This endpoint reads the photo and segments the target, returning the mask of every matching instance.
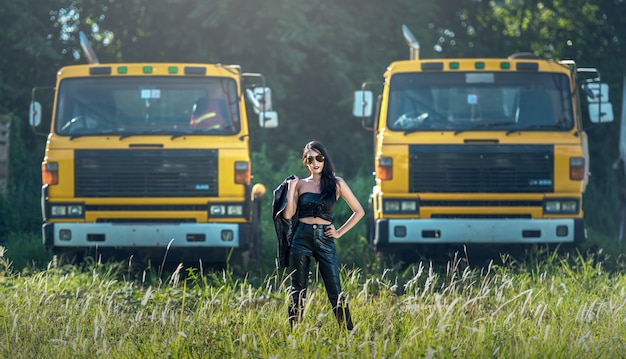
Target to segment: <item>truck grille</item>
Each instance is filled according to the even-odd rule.
[[[452,193],[527,193],[554,192],[553,176],[554,160],[553,146],[547,145],[411,145],[409,149],[410,163],[409,192]]]
[[[218,150],[75,150],[75,197],[213,197],[218,195]]]

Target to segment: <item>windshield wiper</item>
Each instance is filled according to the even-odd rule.
[[[88,133],[84,133],[80,134],[73,134],[70,136],[70,140],[73,140],[81,137],[93,135],[97,135],[98,134]]]
[[[172,134],[170,138],[171,140],[188,135],[193,134],[193,130],[189,130],[185,131],[178,131]]]
[[[555,130],[558,128],[557,125],[551,124],[534,124],[521,128],[508,130],[505,134],[507,136],[513,133],[529,130],[542,129]]]
[[[488,122],[480,123],[470,127],[456,130],[454,133],[455,136],[459,134],[467,131],[471,131],[484,128],[487,128],[503,126],[516,124],[516,122],[512,121],[500,121],[496,122]]]
[[[165,132],[167,132],[167,134],[171,133],[172,131],[167,130],[163,129],[150,129],[152,130],[147,130],[134,132],[130,132],[122,134],[120,134],[120,136],[119,140],[134,136],[138,136],[150,134],[161,134]]]
[[[73,134],[70,136],[70,140],[71,140],[82,137],[89,136],[103,136],[116,135],[120,135],[122,134],[118,131],[114,130],[104,130],[106,131],[92,132],[86,132]]]
[[[126,138],[138,135],[141,135],[138,133],[124,133],[126,134],[121,134],[119,138],[119,140],[122,140]]]
[[[176,130],[166,129],[156,129],[120,134],[120,140],[133,136],[150,135],[160,134],[167,135],[171,135],[170,140],[189,135],[201,135],[209,133],[219,132],[223,132],[226,130],[233,131],[234,129],[231,124],[223,128],[217,128],[195,129]]]

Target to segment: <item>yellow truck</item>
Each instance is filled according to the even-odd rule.
[[[265,188],[260,184],[251,186],[250,119],[246,111],[252,109],[257,113],[260,128],[270,128],[278,126],[278,116],[271,108],[271,93],[262,75],[242,72],[238,65],[187,63],[128,63],[100,64],[91,47],[83,43],[83,49],[90,60],[89,64],[64,67],[58,70],[49,130],[42,167],[43,244],[54,253],[80,258],[86,255],[131,255],[137,259],[170,260],[225,264],[229,258],[243,263],[259,256],[259,204]],[[41,122],[42,107],[35,97],[35,87],[30,109],[30,122],[35,129]]]
[[[587,98],[589,118],[593,122],[609,122],[613,120],[612,106],[608,101],[608,87],[600,82],[598,69],[577,67],[574,61],[550,62],[525,53],[503,58],[419,59],[419,44],[407,27],[403,25],[403,32],[410,49],[411,59],[390,63],[381,82],[366,82],[354,95],[353,114],[374,131],[375,184],[370,197],[371,217],[368,221],[368,239],[378,252],[401,253],[460,245],[575,244],[586,239],[582,201],[588,177],[589,156],[580,98]],[[383,90],[376,100],[372,88],[376,86]]]

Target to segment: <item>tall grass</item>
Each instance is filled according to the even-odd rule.
[[[179,268],[165,278],[156,278],[154,273],[137,273],[129,278],[123,264],[92,263],[82,270],[69,266],[53,267],[28,276],[12,271],[4,256],[0,260],[0,357],[52,357],[56,358],[93,357],[134,357],[211,358],[216,357],[303,358],[477,357],[525,358],[622,357],[626,349],[626,277],[620,273],[608,273],[598,261],[580,256],[567,258],[549,254],[530,265],[517,263],[470,267],[457,260],[439,268],[424,262],[405,268],[377,268],[370,272],[342,267],[342,280],[356,323],[353,333],[340,328],[335,321],[322,285],[314,275],[303,321],[292,329],[287,320],[286,276],[276,270],[257,285],[224,271],[202,273],[194,268]]]

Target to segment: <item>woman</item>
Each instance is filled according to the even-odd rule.
[[[353,325],[349,310],[342,293],[336,251],[334,242],[355,226],[364,215],[363,208],[347,184],[342,178],[335,176],[334,167],[324,146],[315,140],[305,144],[302,156],[303,164],[309,174],[307,178],[301,179],[297,177],[287,180],[287,202],[282,216],[287,219],[297,216],[298,221],[295,227],[289,257],[291,276],[291,301],[289,309],[289,318],[292,326],[300,319],[306,292],[311,256],[317,261],[320,273],[325,285],[327,295],[339,324],[345,323],[347,329],[352,331]],[[336,202],[339,197],[344,199],[353,212],[344,224],[336,230],[333,222]]]

